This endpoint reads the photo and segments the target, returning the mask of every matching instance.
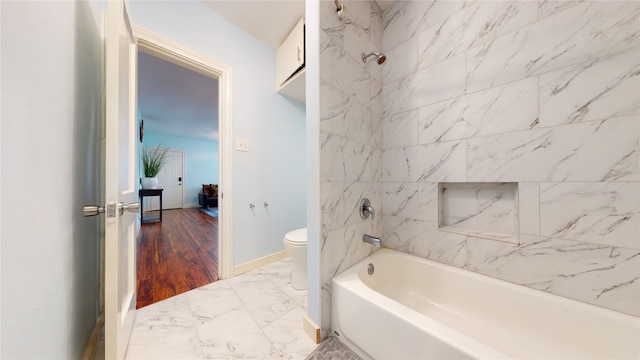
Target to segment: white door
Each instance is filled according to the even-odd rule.
[[[169,150],[167,153],[167,161],[158,174],[158,187],[163,189],[163,209],[179,209],[183,208],[183,198],[184,200],[183,186],[184,152],[177,150]],[[152,209],[159,209],[159,200],[156,196],[149,199],[153,201]]]
[[[136,45],[124,0],[108,1],[106,39],[105,89],[106,109],[105,140],[105,211],[106,215],[105,238],[105,286],[105,359],[121,359],[125,356],[135,313],[135,234],[138,192],[136,177],[137,141],[137,130],[135,113],[137,70],[136,65],[137,59]],[[127,210],[126,204],[134,204]]]

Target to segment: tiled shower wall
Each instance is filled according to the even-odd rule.
[[[382,235],[382,222],[379,212],[373,219],[361,220],[357,206],[363,197],[369,198],[375,210],[380,212],[382,205],[381,162],[382,150],[382,68],[372,59],[365,65],[361,59],[362,53],[382,50],[382,33],[381,12],[377,4],[364,1],[342,1],[346,7],[346,17],[342,20],[338,19],[333,1],[320,1],[320,147],[321,254],[321,322],[324,335],[329,331],[331,314],[331,280],[336,275],[370,254],[376,249],[361,241],[364,232],[376,236]]]
[[[371,182],[381,175],[384,240],[385,246],[491,276],[640,317],[640,2],[477,1],[461,2],[399,1],[383,15],[383,45],[388,59],[383,67],[382,171],[371,169]],[[518,184],[518,244],[438,231],[438,182],[512,182]],[[357,136],[376,136],[359,142],[351,133],[342,138],[326,130],[323,143],[365,158],[378,156],[378,150],[361,152],[360,143],[381,141],[377,131],[365,131]],[[333,241],[332,230],[344,231],[345,249],[359,246],[360,224],[341,223],[352,209],[344,207],[345,214],[332,214],[326,242]],[[336,195],[326,200],[337,203],[349,196],[350,181],[334,182],[332,174],[324,174],[324,192]],[[326,270],[345,267],[349,259],[331,258]],[[321,154],[337,173],[344,169],[335,156],[326,159]],[[376,184],[367,185],[380,205]],[[482,210],[468,215],[484,221]],[[365,168],[346,164],[346,172]],[[336,90],[335,102],[345,102]],[[341,173],[341,180],[355,180]],[[367,78],[363,70],[356,78]],[[364,191],[359,185],[357,195]]]

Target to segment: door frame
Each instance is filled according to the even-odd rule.
[[[232,84],[232,68],[224,63],[200,54],[182,45],[167,39],[140,26],[134,26],[133,30],[138,43],[139,50],[206,76],[218,79],[219,89],[218,102],[219,108],[218,112],[219,118],[219,184],[220,192],[219,201],[220,205],[218,235],[219,242],[218,267],[219,279],[226,279],[233,276],[233,161],[233,151]]]

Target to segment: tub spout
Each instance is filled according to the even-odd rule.
[[[370,235],[366,234],[364,234],[363,237],[363,242],[372,244],[373,245],[379,248],[380,247],[382,246],[382,239],[380,238],[374,237]]]

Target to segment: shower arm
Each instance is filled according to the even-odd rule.
[[[366,63],[368,58],[373,56],[375,57],[377,62],[379,65],[383,64],[386,60],[386,55],[383,54],[379,52],[374,52],[376,51],[368,53],[369,54],[362,53],[362,59],[363,63]]]
[[[337,10],[336,9],[337,15],[339,20],[342,20],[344,16],[344,4],[343,4],[338,0],[334,0],[335,5]]]

